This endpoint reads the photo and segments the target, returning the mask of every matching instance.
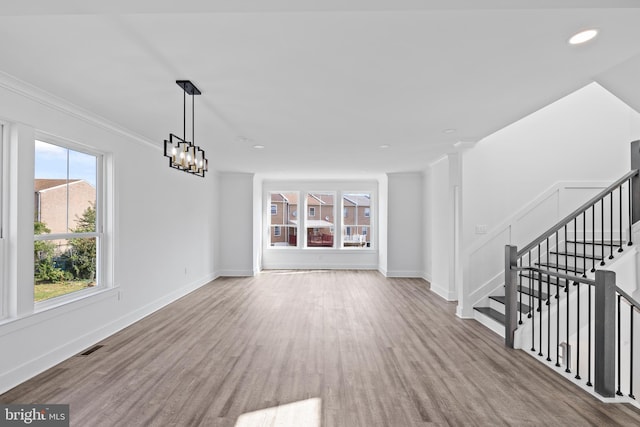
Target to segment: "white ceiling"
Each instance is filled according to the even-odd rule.
[[[336,0],[314,1],[288,0],[184,0],[104,1],[72,0],[0,0],[0,70],[97,114],[160,146],[170,132],[182,135],[182,92],[174,80],[189,79],[204,93],[195,99],[195,143],[204,147],[215,169],[246,172],[351,175],[418,170],[451,150],[457,141],[476,141],[595,80],[640,111],[640,1],[555,0],[522,1],[514,0]],[[598,27],[601,35],[593,42],[579,46],[568,46],[567,39],[580,29]],[[266,146],[261,151],[252,148],[256,143]]]

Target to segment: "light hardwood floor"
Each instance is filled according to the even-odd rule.
[[[375,271],[267,271],[254,278],[220,278],[100,343],[103,347],[87,356],[75,356],[31,380],[0,396],[1,403],[70,403],[72,426],[234,426],[238,417],[245,413],[309,399],[319,402],[322,426],[577,426],[640,425],[640,410],[625,404],[603,404],[517,350],[505,349],[503,340],[473,320],[461,320],[455,316],[455,304],[446,302],[431,292],[426,281],[415,279],[386,279]]]

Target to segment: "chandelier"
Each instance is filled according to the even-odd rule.
[[[194,96],[202,93],[190,80],[177,80],[176,83],[184,90],[183,99],[183,137],[181,138],[170,132],[169,140],[164,139],[164,156],[169,158],[169,167],[176,169],[198,176],[203,177],[208,170],[208,161],[205,155],[205,151],[194,144]],[[186,94],[191,95],[192,103],[192,112],[191,116],[192,122],[192,136],[191,141],[187,141],[186,136]]]

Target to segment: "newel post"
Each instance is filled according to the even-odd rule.
[[[594,366],[594,388],[597,393],[604,397],[615,397],[615,361],[616,351],[615,347],[616,329],[616,309],[615,272],[603,270],[598,270],[595,274],[595,329],[594,333],[595,343]]]
[[[505,247],[505,345],[510,348],[514,348],[514,335],[517,328],[517,271],[513,268],[517,267],[517,246],[507,245]]]
[[[631,211],[632,221],[631,225],[634,224],[640,220],[640,175],[635,175],[631,180]],[[631,142],[631,170],[640,170],[640,139],[635,141]]]

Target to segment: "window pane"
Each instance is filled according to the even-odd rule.
[[[306,201],[308,208],[308,215],[306,221],[307,243],[307,247],[334,247],[334,227],[335,205],[335,193],[325,193],[317,192],[315,193],[307,193]]]
[[[270,214],[269,218],[270,222],[270,235],[269,242],[270,246],[297,246],[298,239],[297,237],[298,225],[297,221],[298,201],[299,197],[297,192],[271,192],[269,198]]]
[[[96,286],[96,237],[34,241],[34,277],[35,287],[34,298],[36,302],[67,294],[91,287]]]
[[[35,146],[35,178],[34,182],[35,204],[34,220],[36,221],[36,234],[79,232],[95,231],[97,157],[37,140]],[[93,211],[93,226],[87,225],[85,216],[89,211]],[[81,223],[84,216],[85,223]]]
[[[57,239],[34,240],[34,298],[36,302],[67,294],[96,285],[97,255],[96,245],[97,237],[78,237],[67,235],[71,233],[95,233],[97,230],[96,217],[98,157],[41,141],[35,141],[34,207],[34,235],[58,234]]]
[[[370,247],[370,243],[371,205],[371,193],[347,193],[343,195],[343,208],[344,212],[343,227],[343,247],[354,247],[359,248]]]

